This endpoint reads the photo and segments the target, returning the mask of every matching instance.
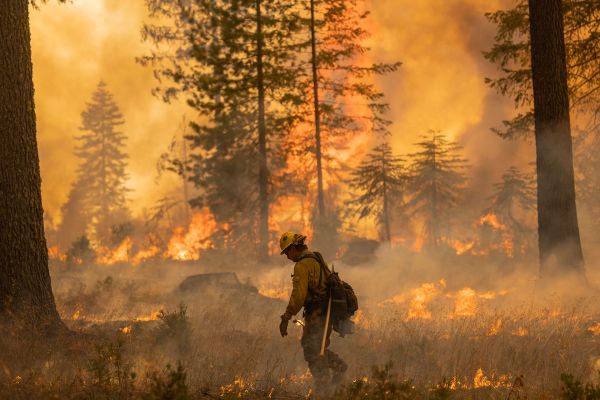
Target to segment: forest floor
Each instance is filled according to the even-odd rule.
[[[290,285],[289,268],[278,267],[276,272],[263,270],[259,275],[270,277],[268,283],[259,279],[233,287],[214,287],[182,292],[176,289],[182,278],[207,269],[187,266],[160,265],[150,267],[136,266],[91,267],[84,272],[54,268],[52,274],[55,297],[62,318],[75,335],[49,343],[41,342],[18,347],[19,339],[3,336],[7,351],[0,359],[0,399],[162,399],[247,398],[299,399],[311,397],[311,378],[300,347],[301,327],[290,323],[288,337],[281,338],[278,331],[279,317],[285,307],[286,290],[277,285]],[[572,293],[568,300],[554,291],[539,293],[531,283],[506,289],[470,287],[442,279],[406,283],[396,294],[387,290],[379,295],[365,286],[359,268],[343,276],[359,287],[360,310],[355,317],[356,333],[342,338],[334,334],[331,347],[350,365],[344,384],[331,399],[587,399],[600,398],[600,311],[594,291]]]

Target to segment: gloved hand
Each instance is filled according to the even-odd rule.
[[[279,330],[282,337],[285,337],[287,334],[287,329],[289,321],[289,319],[287,319],[283,316],[282,315],[281,320],[279,327]]]

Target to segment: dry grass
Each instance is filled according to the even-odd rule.
[[[0,398],[110,399],[265,398],[304,398],[309,393],[311,380],[299,344],[300,328],[290,324],[290,335],[284,339],[279,336],[277,327],[285,302],[247,293],[212,291],[183,296],[172,291],[174,285],[147,285],[132,281],[125,276],[108,279],[100,274],[88,279],[55,279],[57,304],[68,325],[79,334],[51,344],[37,343],[19,347],[19,338],[4,336],[0,370]],[[454,398],[490,399],[525,398],[561,398],[561,374],[567,373],[584,382],[595,382],[600,361],[600,337],[594,328],[600,320],[594,297],[565,299],[549,292],[544,295],[513,291],[490,300],[488,295],[481,295],[472,314],[457,316],[457,290],[441,289],[421,306],[429,313],[425,318],[409,318],[417,291],[408,287],[393,302],[372,298],[363,299],[357,333],[345,338],[334,337],[332,346],[349,364],[347,388],[335,398],[415,398],[431,399]],[[394,366],[372,370],[372,366],[385,365],[390,361]]]

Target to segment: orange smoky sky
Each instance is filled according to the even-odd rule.
[[[176,184],[175,177],[158,185],[154,182],[156,161],[174,135],[181,132],[181,122],[185,113],[192,113],[181,103],[167,105],[150,93],[155,84],[151,70],[136,64],[135,57],[143,54],[149,48],[141,42],[140,30],[146,16],[144,0],[76,0],[62,5],[52,1],[31,12],[32,46],[44,207],[51,215],[57,217],[76,176],[77,161],[73,154],[81,113],[99,81],[104,79],[126,119],[123,129],[128,138],[131,208],[137,213],[164,195],[168,185]],[[411,0],[366,0],[367,5],[372,11],[369,29],[373,32],[369,42],[374,63],[400,61],[404,64],[397,73],[380,79],[379,83],[391,105],[392,146],[400,155],[413,151],[412,143],[430,129],[441,130],[462,143],[476,173],[473,182],[489,186],[507,166],[526,164],[532,158],[531,146],[518,142],[507,142],[496,137],[489,129],[511,115],[513,104],[497,95],[485,85],[484,78],[497,72],[480,53],[490,47],[495,28],[485,20],[483,13],[510,6],[508,0]]]

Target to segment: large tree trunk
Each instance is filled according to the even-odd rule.
[[[266,137],[265,112],[265,99],[263,69],[263,42],[262,27],[261,0],[256,0],[256,30],[257,50],[256,54],[257,70],[258,102],[258,116],[259,160],[259,205],[260,209],[259,230],[259,259],[264,260],[268,257],[268,221],[269,213],[268,190],[268,173],[267,160]]]
[[[317,191],[318,214],[319,219],[323,219],[325,211],[323,187],[322,156],[321,153],[321,141],[320,118],[319,95],[317,58],[316,53],[316,45],[314,0],[310,0],[310,19],[312,67],[313,88],[314,106],[315,130],[315,150],[317,173],[318,193]]]
[[[41,198],[41,183],[37,148],[28,11],[28,0],[4,0],[0,9],[0,226],[0,320],[21,323],[26,327],[48,332],[62,326],[53,297],[48,267],[48,257],[43,225],[43,214]]]
[[[562,7],[561,0],[529,0],[532,72],[533,82],[537,172],[539,253],[540,259],[540,274],[544,277],[561,275],[565,272],[583,272],[584,263],[580,240],[576,209],[570,123]]]

